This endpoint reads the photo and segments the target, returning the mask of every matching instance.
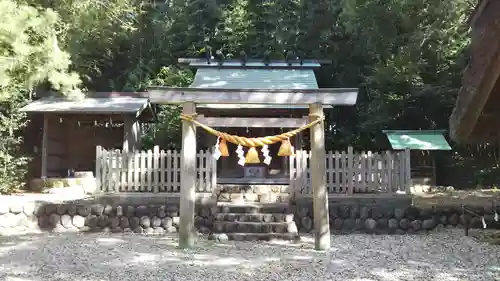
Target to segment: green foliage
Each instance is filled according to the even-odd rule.
[[[158,122],[149,127],[142,139],[142,144],[145,149],[150,149],[155,145],[161,144],[164,149],[180,149],[181,133],[180,117],[181,109],[179,106],[171,105],[160,105],[158,112]],[[148,85],[167,86],[186,87],[190,85],[194,76],[190,70],[186,69],[180,69],[174,66],[170,66],[168,67],[163,67],[156,77],[146,82]]]
[[[57,13],[50,9],[41,9],[15,1],[7,0],[0,0],[0,9],[2,13],[0,20],[0,136],[1,140],[0,145],[0,193],[8,193],[24,185],[24,175],[26,171],[28,158],[23,155],[21,134],[26,122],[25,116],[20,110],[31,98],[35,88],[41,85],[48,85],[53,89],[71,97],[81,97],[82,93],[78,87],[80,82],[78,74],[68,71],[71,63],[70,55],[59,48],[59,37],[61,30],[61,23]]]

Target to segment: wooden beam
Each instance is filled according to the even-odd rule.
[[[207,60],[204,58],[179,58],[177,62],[181,64],[200,63],[205,63]],[[302,62],[305,64],[309,63],[328,64],[332,64],[332,60],[326,59],[302,59]],[[247,59],[246,63],[263,63],[265,59]],[[241,63],[241,60],[237,59],[230,59],[228,60],[224,60],[224,62],[229,63]],[[287,61],[283,59],[284,60],[269,60],[269,63],[286,63]],[[211,59],[211,64],[218,65],[219,60],[215,59]],[[296,63],[300,63],[301,61],[300,59],[296,59],[294,60],[290,60],[287,62]]]
[[[350,106],[355,105],[357,100],[358,90],[350,88],[346,89],[341,88],[321,89],[227,89],[209,88],[205,89],[187,88],[152,87],[147,90],[151,103],[174,104],[188,102],[192,102],[204,104],[271,104],[294,105],[307,105],[317,103],[324,105],[341,105]]]
[[[325,137],[324,122],[321,122],[310,128],[311,136],[311,157],[310,161],[311,175],[311,182],[313,193],[313,213],[315,233],[315,250],[325,250],[329,249],[331,245],[330,236],[329,218],[328,195],[326,184],[326,164]],[[314,120],[323,116],[323,107],[319,104],[313,104],[309,106],[310,110],[311,119]]]
[[[272,127],[277,128],[294,128],[302,126],[308,124],[308,118],[257,118],[235,117],[206,117],[202,115],[196,118],[197,121],[205,125],[213,127],[243,127],[268,128]]]
[[[195,236],[194,230],[195,204],[196,164],[196,128],[190,121],[182,121],[182,139],[181,162],[181,176],[180,199],[180,212],[179,235],[179,246],[182,248],[188,248],[194,246]],[[196,113],[195,104],[191,102],[186,102],[183,106],[183,113],[188,115]]]
[[[47,149],[48,145],[48,135],[49,117],[47,114],[43,114],[43,120],[42,137],[41,158],[41,178],[44,179],[47,177],[47,167],[48,153]]]

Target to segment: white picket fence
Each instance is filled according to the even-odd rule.
[[[127,192],[180,193],[180,175],[181,169],[180,152],[159,150],[158,145],[152,150],[126,153],[119,150],[105,150],[100,146],[96,146],[96,181],[99,191],[108,193]],[[388,151],[376,153],[368,152],[354,153],[350,146],[347,151],[337,152],[328,152],[325,160],[327,169],[326,178],[328,192],[338,194],[369,193],[394,193],[400,191],[408,192],[410,185],[410,156],[409,151]],[[307,196],[312,195],[310,166],[310,151],[299,150],[290,158],[290,185],[295,196]],[[197,156],[197,181],[196,192],[205,193],[210,193],[214,191],[217,184],[216,160],[210,151],[198,151]]]
[[[180,156],[180,152],[159,150],[158,146],[155,146],[153,150],[132,152],[128,153],[117,150],[105,150],[100,146],[96,146],[96,180],[97,186],[100,192],[114,193],[121,192],[154,192],[152,193],[165,192],[176,193],[180,192],[180,175],[181,169]],[[212,193],[216,185],[216,163],[210,151],[199,151],[197,154],[197,181],[196,192]]]
[[[408,192],[410,187],[411,178],[410,173],[410,156],[409,151],[388,151],[377,153],[368,152],[354,153],[352,147],[349,147],[347,152],[329,151],[326,158],[326,179],[328,192],[337,194],[342,193],[350,194],[357,193],[394,193],[399,191]],[[312,195],[310,164],[311,151],[297,150],[294,157],[290,157],[290,184],[295,196],[305,196]]]

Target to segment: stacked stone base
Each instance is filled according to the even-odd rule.
[[[17,234],[50,231],[58,232],[77,231],[106,232],[131,232],[147,234],[160,234],[177,233],[179,224],[179,202],[152,205],[136,204],[101,204],[91,201],[62,203],[24,202],[17,201],[9,204],[0,204],[0,235],[13,233]],[[500,228],[500,222],[495,221],[495,212],[500,215],[500,206],[496,207],[489,206],[468,208],[477,215],[463,214],[461,207],[444,206],[422,209],[411,206],[411,200],[399,200],[393,201],[384,199],[374,200],[343,199],[329,202],[330,225],[332,233],[373,233],[377,234],[392,233],[396,234],[425,232],[440,227],[454,227],[463,228],[465,224],[472,228],[483,228],[483,218],[487,228]],[[228,203],[210,204],[196,203],[195,227],[200,234],[222,234],[228,239],[241,240],[268,240],[278,238],[292,240],[297,239],[299,233],[310,233],[314,230],[312,201],[303,199],[294,204],[282,203],[248,203],[244,204]],[[210,235],[210,239],[217,235]]]
[[[415,233],[429,231],[438,228],[456,228],[454,227],[464,228],[466,224],[468,228],[500,228],[500,221],[495,221],[495,211],[500,215],[500,207],[496,210],[490,206],[482,207],[469,208],[474,214],[466,213],[464,214],[461,207],[451,206],[446,206],[427,208],[418,208],[410,205],[402,204],[384,204],[383,201],[378,204],[363,204],[363,202],[357,202],[349,205],[336,202],[330,202],[329,209],[330,228],[332,233],[360,233],[383,234],[396,234]],[[300,232],[307,233],[314,231],[312,202],[303,202],[296,207],[295,220]],[[483,226],[483,217],[485,224]]]
[[[250,241],[264,240],[268,241],[277,239],[284,240],[299,240],[298,230],[294,220],[294,215],[291,211],[288,205],[282,204],[255,204],[251,205],[245,204],[223,204],[220,206],[221,212],[215,215],[215,221],[213,227],[214,239],[222,240],[226,239],[239,241],[243,240]]]

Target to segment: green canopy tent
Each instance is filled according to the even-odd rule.
[[[436,185],[436,174],[435,155],[431,152],[436,151],[448,151],[452,150],[449,144],[444,137],[445,130],[384,130],[383,133],[385,133],[393,150],[402,150],[409,149],[411,157],[411,176],[413,185]]]

